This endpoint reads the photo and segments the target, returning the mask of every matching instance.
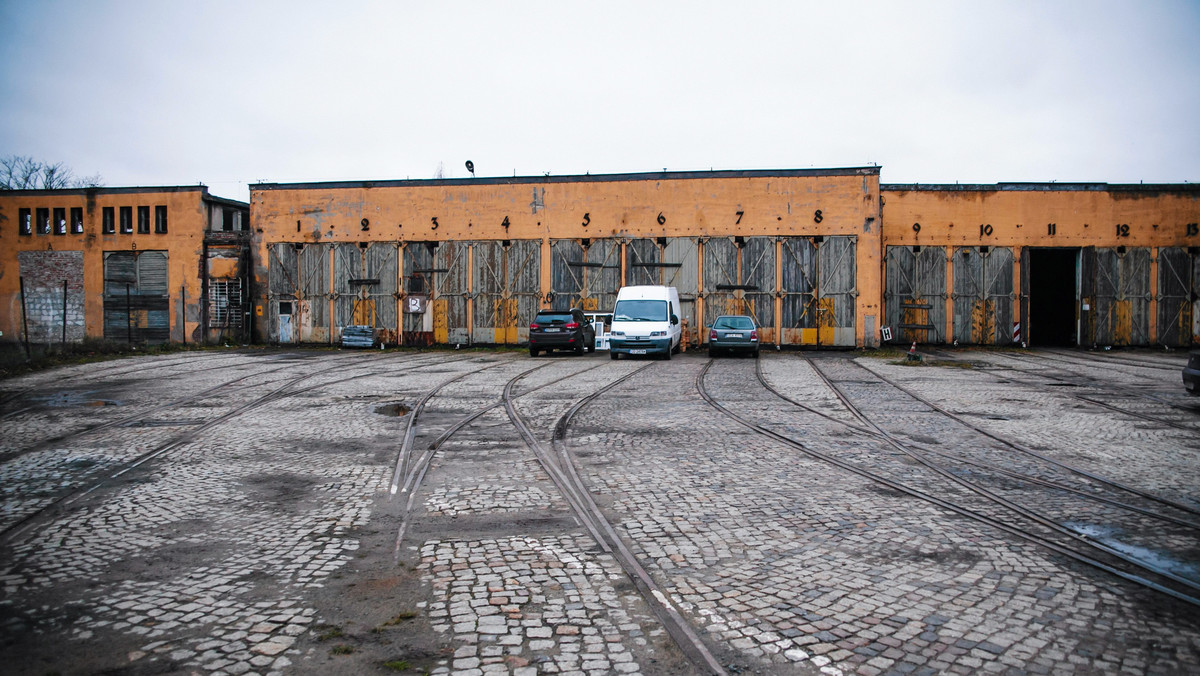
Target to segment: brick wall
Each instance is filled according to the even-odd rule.
[[[20,273],[24,283],[29,340],[35,343],[54,343],[62,341],[64,316],[64,281],[66,285],[66,339],[70,342],[81,342],[85,335],[83,251],[24,251],[19,253]]]

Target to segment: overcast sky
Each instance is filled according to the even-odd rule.
[[[248,183],[413,178],[466,177],[465,160],[473,160],[478,176],[609,173],[673,170],[818,168],[881,165],[883,183],[1041,181],[1200,182],[1200,2],[1056,2],[298,2],[221,1],[75,2],[0,0],[0,153],[67,163],[77,175],[100,174],[108,186],[206,184],[214,194],[246,200]]]

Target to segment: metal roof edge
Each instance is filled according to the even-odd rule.
[[[749,170],[672,171],[613,174],[556,175],[438,179],[416,179],[365,181],[341,181],[274,183],[266,182],[249,185],[250,190],[276,190],[313,188],[336,189],[390,187],[424,187],[486,185],[550,184],[559,183],[612,182],[719,178],[756,178],[826,176],[879,175],[880,166],[821,169]]]
[[[880,192],[904,192],[908,191],[929,192],[1046,192],[1065,191],[1088,192],[1193,192],[1200,191],[1200,183],[1182,183],[1120,184],[1085,182],[1009,182],[992,184],[880,184]]]

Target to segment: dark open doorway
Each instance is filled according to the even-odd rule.
[[[1078,249],[1057,249],[1032,249],[1029,253],[1029,287],[1027,291],[1029,300],[1028,337],[1030,344],[1036,346],[1076,346],[1076,325],[1077,273]]]

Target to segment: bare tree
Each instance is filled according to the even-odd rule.
[[[102,177],[98,174],[81,178],[76,177],[70,168],[61,162],[51,163],[42,162],[31,157],[13,155],[0,158],[0,190],[51,189],[89,187],[98,187],[104,184]]]

